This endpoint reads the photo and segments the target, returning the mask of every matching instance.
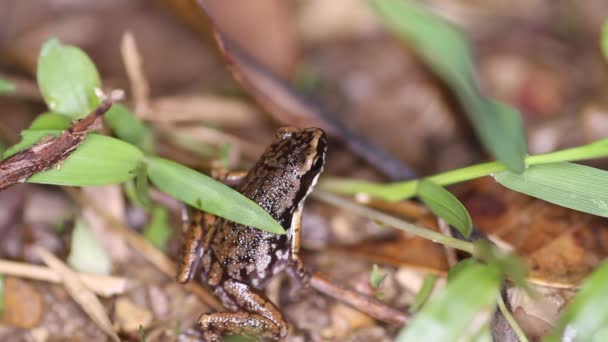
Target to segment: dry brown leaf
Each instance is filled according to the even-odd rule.
[[[132,301],[125,297],[121,297],[116,300],[115,307],[115,316],[119,326],[122,331],[131,332],[137,331],[138,327],[148,328],[153,318],[152,313],[144,308],[135,305]]]
[[[44,303],[42,295],[34,288],[26,282],[13,277],[6,277],[4,280],[4,289],[3,293],[4,299],[4,306],[0,321],[1,323],[24,329],[30,329],[37,325],[42,319],[44,311]]]
[[[125,278],[109,276],[103,276],[88,274],[76,273],[80,280],[90,289],[97,294],[104,297],[110,297],[115,295],[124,293],[135,286],[135,281]],[[52,269],[41,266],[28,264],[5,260],[0,260],[0,274],[2,274],[48,282],[57,283],[61,283],[63,278]]]
[[[134,35],[130,32],[126,32],[123,36],[121,44],[121,52],[123,60],[130,83],[133,100],[135,104],[135,114],[141,117],[146,113],[149,106],[149,102],[150,88],[144,72],[142,59],[137,47]]]
[[[114,330],[112,324],[102,304],[92,291],[88,289],[75,273],[60,260],[43,248],[37,248],[38,255],[47,265],[60,275],[66,290],[70,295],[96,324],[103,331],[114,341],[121,342]]]

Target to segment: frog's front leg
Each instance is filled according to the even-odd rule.
[[[286,337],[287,333],[287,326],[279,310],[262,294],[255,291],[248,285],[232,280],[225,280],[221,285],[219,289],[224,296],[219,297],[229,298],[242,311],[236,312],[224,312],[205,314],[200,317],[199,322],[204,337],[206,341],[221,341],[222,334],[232,334],[243,333],[254,336],[270,338],[276,340]]]
[[[299,207],[293,215],[290,234],[291,246],[291,262],[287,269],[288,273],[296,282],[296,286],[293,287],[290,296],[295,298],[295,295],[300,289],[309,285],[310,275],[300,257],[301,235],[302,207]]]

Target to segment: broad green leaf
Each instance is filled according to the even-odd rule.
[[[69,117],[61,114],[51,112],[47,112],[40,115],[30,124],[29,130],[65,130],[69,128],[72,123]]]
[[[448,283],[450,283],[454,281],[462,272],[462,271],[467,269],[472,265],[478,264],[478,261],[471,257],[470,257],[460,261],[454,265],[449,269],[447,279]]]
[[[100,100],[95,93],[95,89],[101,86],[100,77],[94,64],[82,50],[74,46],[64,45],[57,39],[50,39],[43,46],[40,53],[37,70],[37,81],[43,97],[50,110],[74,118],[82,118],[100,104]]]
[[[167,209],[163,207],[158,206],[153,209],[151,218],[143,233],[144,237],[153,245],[159,249],[164,251],[165,250],[173,232],[169,219],[169,213]]]
[[[488,240],[484,239],[480,239],[472,243],[474,246],[474,252],[473,254],[477,259],[482,260],[487,263],[496,265],[503,274],[504,274],[519,287],[525,289],[529,289],[528,282],[526,281],[527,269],[523,261],[516,254],[503,251],[496,247]]]
[[[602,26],[601,35],[601,44],[600,44],[603,55],[607,63],[608,61],[608,19],[606,19],[603,24]]]
[[[148,174],[152,182],[162,191],[196,208],[236,222],[278,234],[284,233],[284,229],[265,211],[254,202],[227,186],[207,176],[172,161],[155,157],[146,158],[148,166]]]
[[[14,84],[9,81],[4,79],[0,79],[0,94],[4,94],[13,92],[15,89],[15,88]]]
[[[62,132],[58,130],[24,130],[20,133],[21,137],[21,141],[7,149],[3,154],[3,159],[11,156],[26,149],[40,141],[43,138],[47,136],[53,136],[58,137]]]
[[[117,137],[138,147],[147,153],[153,152],[154,146],[154,140],[151,130],[145,125],[130,111],[122,105],[115,103],[105,115],[105,120]]]
[[[569,336],[568,341],[595,341],[600,342],[606,341],[608,322],[608,296],[606,296],[606,287],[608,283],[608,262],[604,261],[585,281],[580,291],[568,306],[565,312],[561,317],[561,321],[557,328],[545,341],[566,341],[561,337],[564,333]]]
[[[437,279],[437,275],[431,274],[427,274],[424,279],[423,283],[421,287],[417,293],[412,304],[408,310],[412,313],[418,312],[423,306],[426,302],[430,296],[436,283]]]
[[[101,135],[89,134],[79,147],[59,166],[36,174],[29,178],[27,182],[34,183],[75,186],[85,186],[118,184],[134,178],[136,166],[143,156],[142,152],[132,145],[117,139]],[[43,131],[32,131],[36,134]],[[24,140],[28,136],[24,134]]]
[[[501,277],[500,271],[495,266],[476,264],[467,267],[435,297],[431,298],[425,306],[401,332],[398,336],[397,341],[402,342],[435,341],[439,342],[456,340],[465,333],[472,320],[482,309],[491,310],[494,306],[496,297],[499,292]]]
[[[67,259],[67,263],[75,270],[80,272],[103,275],[109,275],[112,269],[112,265],[109,256],[99,243],[87,224],[81,216],[76,220],[74,229],[72,233],[70,252]]]
[[[372,0],[372,4],[387,26],[398,36],[409,44],[447,85],[456,96],[466,112],[483,144],[503,163],[511,170],[515,172],[524,172],[524,160],[527,148],[522,123],[519,113],[510,107],[483,97],[477,84],[472,58],[468,43],[463,34],[452,25],[440,17],[433,14],[415,1],[407,0]]]
[[[507,188],[568,208],[608,218],[608,172],[603,170],[577,164],[563,162],[530,166],[523,174],[517,174],[507,171],[500,172],[493,175],[494,179]]]
[[[440,217],[459,231],[464,236],[468,238],[472,230],[472,221],[468,212],[464,206],[457,198],[444,188],[428,180],[421,179],[418,183],[417,192],[420,198],[434,214]]]

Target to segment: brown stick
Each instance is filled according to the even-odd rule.
[[[104,100],[100,106],[87,116],[73,124],[68,130],[63,131],[59,137],[47,137],[31,147],[8,158],[0,161],[0,191],[15,184],[24,182],[34,174],[51,168],[65,161],[69,156],[84,140],[89,132],[94,129],[101,116],[107,112],[114,102],[120,100],[123,96],[122,92],[113,91],[108,98]]]
[[[401,326],[407,323],[410,317],[405,313],[393,308],[386,304],[376,299],[352,290],[343,287],[328,280],[326,276],[318,272],[311,277],[311,285],[315,290],[339,301],[347,304],[376,319],[395,325]]]

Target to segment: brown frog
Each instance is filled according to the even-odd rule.
[[[231,312],[220,312],[201,315],[199,322],[203,337],[206,341],[220,341],[223,334],[243,333],[277,340],[287,336],[287,325],[279,310],[260,290],[264,288],[272,277],[285,270],[301,284],[307,284],[309,276],[299,257],[300,241],[300,231],[303,203],[313,188],[324,166],[326,146],[326,137],[323,131],[317,128],[297,129],[290,126],[279,129],[274,140],[250,171],[235,185],[238,191],[258,204],[284,227],[286,234],[276,235],[199,212],[185,222],[186,234],[185,251],[178,277],[179,282],[189,282],[195,274],[200,274],[200,280],[210,286],[216,295]],[[236,177],[226,176],[222,179],[227,183],[233,182]]]

